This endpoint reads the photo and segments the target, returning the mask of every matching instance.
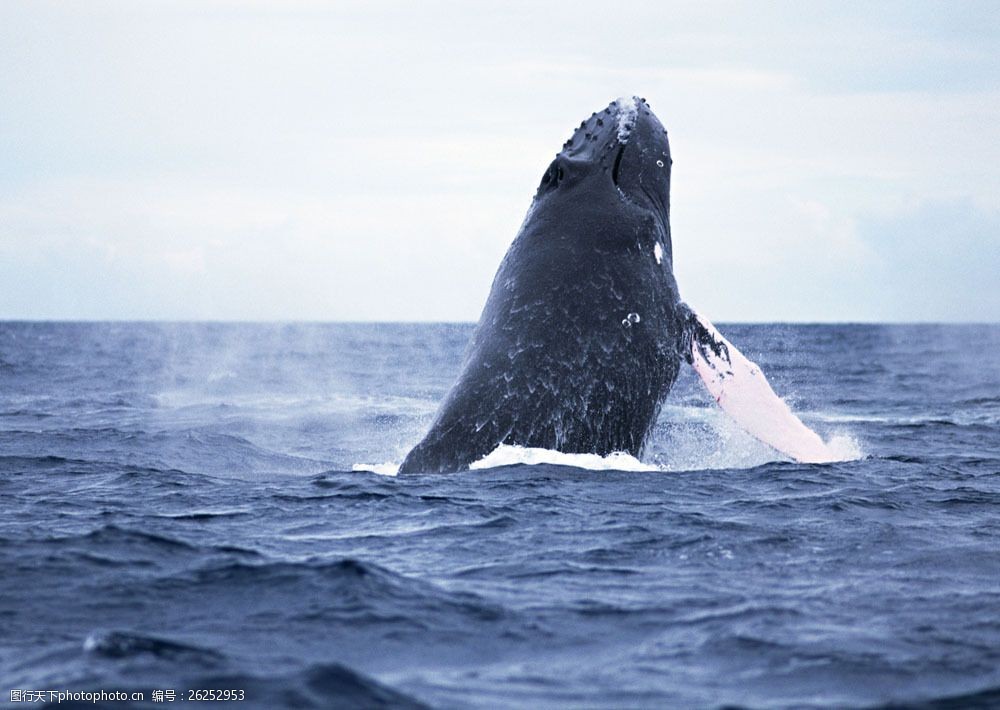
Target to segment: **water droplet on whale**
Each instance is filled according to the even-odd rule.
[[[630,312],[622,321],[622,326],[626,328],[630,328],[634,324],[640,323],[641,319],[638,313]]]

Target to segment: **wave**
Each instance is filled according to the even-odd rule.
[[[427,581],[397,573],[377,565],[352,558],[343,558],[335,561],[314,559],[301,562],[263,562],[228,561],[162,578],[152,583],[152,587],[195,593],[203,604],[216,597],[225,602],[253,590],[253,605],[274,606],[290,610],[289,619],[303,618],[350,625],[390,622],[421,630],[434,629],[438,631],[455,627],[469,629],[476,624],[508,616],[506,610],[471,593],[449,591]],[[315,603],[303,605],[304,595],[314,599]]]
[[[89,465],[95,462],[53,455],[28,456],[14,455],[0,455],[0,470],[11,469],[49,469],[69,465]]]
[[[834,424],[864,425],[875,424],[902,428],[911,427],[935,427],[939,426],[954,427],[977,427],[994,425],[1000,422],[996,413],[984,408],[975,402],[967,403],[961,402],[957,405],[973,407],[965,410],[958,408],[946,414],[937,413],[917,414],[826,412],[808,412],[802,413],[814,420]]]
[[[85,652],[109,658],[121,659],[144,655],[176,661],[187,661],[210,667],[218,664],[224,659],[224,655],[214,650],[145,635],[122,631],[96,632],[89,634],[82,645]]]
[[[352,471],[357,472],[366,472],[388,476],[397,476],[401,463],[385,462],[380,464],[373,464],[357,463],[352,465]]]
[[[273,708],[369,708],[376,710],[383,708],[399,708],[403,710],[421,710],[429,707],[418,700],[341,664],[332,663],[314,665],[302,671],[286,675],[268,677],[242,674],[204,676],[191,682],[193,687],[214,688],[242,688],[251,706]]]
[[[208,560],[220,561],[256,559],[260,554],[254,550],[227,544],[196,544],[170,536],[109,524],[75,534],[50,536],[31,541],[0,539],[0,545],[18,549],[17,558],[36,554],[45,555],[49,562],[77,560],[103,567],[143,568],[146,574],[190,567]]]
[[[625,452],[614,452],[606,456],[595,454],[567,453],[549,449],[502,444],[489,454],[469,465],[472,471],[518,465],[557,465],[595,471],[666,472],[730,469],[751,469],[770,462],[788,460],[784,456],[746,434],[726,436],[721,445],[704,438],[691,439],[683,446],[672,446],[671,450],[654,456],[655,463],[646,463]],[[865,457],[858,439],[847,435],[833,435],[825,443],[836,458],[831,463],[855,461]],[[396,477],[400,463],[386,462],[381,464],[353,464],[353,472],[366,472]]]
[[[903,708],[909,708],[913,710],[994,710],[1000,706],[1000,685],[968,693],[936,697],[918,701],[896,701],[871,707],[871,710],[899,710]]]
[[[51,539],[47,541],[56,544],[69,541],[80,541],[104,549],[123,548],[137,546],[146,546],[154,548],[158,548],[162,551],[177,550],[195,551],[199,548],[181,540],[144,531],[123,528],[113,524],[108,524],[83,535]]]
[[[188,701],[188,689],[203,689],[207,691],[233,691],[233,701],[241,707],[264,708],[352,708],[424,710],[430,707],[419,700],[340,663],[317,663],[300,670],[284,674],[257,674],[246,672],[227,672],[225,668],[226,658],[213,650],[148,636],[118,631],[88,636],[84,646],[85,651],[113,661],[124,661],[145,658],[171,663],[182,671],[174,684],[186,689],[175,693],[174,698],[183,702]],[[114,689],[129,697],[136,692],[144,694],[145,702],[123,700],[103,702],[91,700],[52,701],[39,706],[46,708],[129,708],[147,707],[151,699],[150,688],[136,685],[134,677],[127,687]],[[83,689],[74,687],[72,692],[98,694],[100,690],[95,688]]]

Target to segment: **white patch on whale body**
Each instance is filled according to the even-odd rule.
[[[656,242],[654,246],[654,254],[657,264],[662,264],[663,253],[662,248],[659,242]]]
[[[616,103],[618,107],[617,126],[617,137],[619,142],[623,144],[627,142],[631,132],[635,125],[638,113],[638,105],[634,97],[623,97],[617,98]]]
[[[568,466],[593,470],[638,471],[659,471],[657,467],[643,463],[629,454],[622,452],[615,452],[603,457],[597,454],[572,454],[546,449],[501,444],[491,453],[470,465],[470,469],[481,469],[520,464],[527,465],[546,464]]]

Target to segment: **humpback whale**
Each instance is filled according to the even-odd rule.
[[[644,99],[626,96],[583,121],[545,171],[525,220],[499,267],[458,378],[442,402],[426,436],[407,454],[399,473],[463,471],[502,444],[604,455],[624,451],[638,458],[683,361],[693,365],[718,403],[751,433],[798,460],[823,461],[831,458],[821,439],[798,420],[770,388],[759,369],[681,300],[673,272],[669,194],[672,162],[667,132]]]

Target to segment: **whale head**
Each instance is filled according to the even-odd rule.
[[[579,201],[581,210],[593,209],[593,220],[608,220],[608,233],[629,233],[629,229],[612,229],[612,223],[619,226],[633,222],[654,222],[665,253],[670,253],[669,204],[670,175],[672,160],[666,131],[644,99],[637,97],[623,97],[614,101],[582,122],[546,170],[536,193],[532,211],[538,218],[549,207],[563,211],[567,202]]]

